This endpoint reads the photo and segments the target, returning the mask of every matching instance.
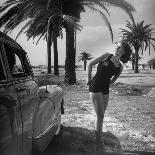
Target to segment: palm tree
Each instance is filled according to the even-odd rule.
[[[85,11],[84,6],[85,6],[97,12],[101,15],[109,29],[113,41],[113,35],[111,27],[109,22],[107,18],[103,12],[97,9],[99,7],[109,15],[109,13],[106,7],[106,6],[111,5],[122,8],[130,17],[133,21],[132,13],[131,12],[135,10],[133,6],[128,3],[124,0],[75,0],[56,0],[58,1],[50,0],[43,1],[41,0],[7,0],[4,6],[0,8],[0,13],[5,12],[1,19],[0,18],[2,25],[6,24],[6,32],[11,30],[13,29],[23,21],[29,18],[33,18],[33,20],[35,19],[35,15],[38,11],[42,11],[44,5],[46,5],[48,11],[51,10],[51,7],[55,6],[61,10],[62,10],[62,13],[71,16],[80,17],[80,13]],[[75,68],[75,55],[76,53],[74,45],[74,27],[70,30],[67,29],[69,28],[67,25],[66,30],[66,55],[65,68],[66,70],[65,75],[65,79],[64,81],[68,83],[75,83],[76,81]],[[38,28],[42,32],[39,33],[43,33],[39,36],[41,39],[42,36],[46,38],[48,36],[43,34],[47,33],[46,32],[45,29],[41,30],[42,25],[43,25],[40,21],[42,20],[43,16],[39,18],[38,19]],[[24,26],[26,27],[33,23],[32,19]],[[38,33],[34,33],[33,37],[34,37],[38,36]],[[47,22],[46,23],[43,27],[47,29]],[[50,57],[50,53],[48,52],[49,57]],[[50,44],[50,42],[49,41],[48,48]],[[44,19],[46,18],[45,16]],[[50,59],[49,62],[50,64]]]
[[[135,73],[139,73],[138,66],[138,62],[140,51],[143,56],[144,49],[145,51],[148,47],[149,49],[149,55],[150,53],[150,45],[152,45],[155,51],[155,46],[152,41],[155,41],[155,38],[153,38],[150,36],[154,33],[152,28],[151,27],[152,24],[146,25],[144,25],[144,21],[140,21],[142,22],[136,24],[134,23],[130,23],[128,20],[126,26],[128,29],[129,30],[125,29],[121,29],[121,33],[123,34],[123,40],[129,43],[130,45],[134,47],[135,53]]]
[[[81,12],[85,12],[85,8],[83,7],[86,7],[100,14],[102,18],[105,22],[110,32],[110,34],[113,42],[113,34],[111,26],[109,21],[105,14],[99,9],[97,8],[99,7],[109,15],[108,8],[107,10],[106,6],[111,5],[122,8],[128,14],[132,20],[133,22],[134,20],[131,12],[136,10],[134,9],[135,8],[124,0],[84,0],[66,0],[66,2],[70,5],[62,5],[69,11],[65,14],[69,14],[74,16],[80,18],[80,14]],[[73,28],[71,32],[70,30],[70,34],[68,36],[68,32],[66,29],[66,52],[65,71],[65,77],[64,82],[69,84],[73,84],[76,82],[75,63],[76,51],[74,41],[75,36],[74,35],[74,30]]]
[[[70,75],[74,75],[74,71],[75,61],[74,62],[75,52],[74,47],[71,40],[74,38],[74,30],[80,28],[80,25],[76,24],[79,20],[78,18],[72,18],[72,14],[73,15],[79,16],[76,14],[79,14],[79,10],[84,10],[84,8],[79,5],[80,1],[72,1],[72,2],[76,4],[73,8],[73,6],[69,4],[71,1],[68,1],[70,0],[65,1],[57,0],[59,1],[48,0],[44,1],[38,0],[18,0],[20,1],[12,0],[7,0],[4,5],[0,8],[0,13],[1,13],[5,12],[3,16],[0,18],[1,24],[0,26],[6,25],[5,26],[4,32],[8,33],[8,32],[13,30],[15,27],[28,18],[31,18],[28,21],[21,30],[19,34],[21,34],[24,30],[24,29],[28,28],[26,34],[28,37],[28,39],[38,37],[39,37],[38,41],[42,38],[47,39],[48,67],[48,73],[51,73],[51,43],[53,40],[54,44],[54,69],[55,74],[58,74],[58,62],[57,43],[57,38],[56,40],[57,33],[53,33],[53,32],[57,32],[62,29],[61,28],[62,24],[66,29],[67,35],[66,34],[66,38],[67,46],[68,44],[70,48],[66,47],[67,52],[66,61],[71,63],[69,65],[65,65],[66,70],[70,72],[71,73]],[[62,11],[60,12],[63,14],[67,13],[68,15],[65,16],[66,22],[63,18],[63,20],[59,20],[62,16],[56,14],[54,9],[52,8],[56,8]],[[75,75],[70,77],[73,82],[68,82],[73,84],[76,79]],[[75,9],[75,6],[80,8]],[[51,39],[52,35],[55,38]],[[58,26],[60,23],[61,25],[60,27]],[[62,23],[60,22],[58,21],[62,21]],[[60,34],[62,34],[61,31]],[[70,60],[72,61],[67,61]],[[70,74],[65,74],[68,75]]]
[[[86,70],[87,60],[91,60],[93,58],[90,53],[84,52],[82,52],[80,56],[78,58],[78,62],[81,61],[85,62],[84,63],[84,70]]]
[[[62,29],[63,27],[70,30],[71,29],[76,29],[80,30],[80,25],[77,24],[78,19],[74,17],[74,18],[71,16],[66,15],[64,16],[61,11],[57,8],[55,8],[59,11],[55,11],[55,14],[51,16],[48,20],[47,37],[48,38],[47,41],[47,46],[48,60],[49,58],[48,64],[49,62],[48,66],[50,66],[51,62],[50,63],[51,59],[51,45],[52,41],[53,41],[54,45],[54,74],[57,75],[59,74],[58,69],[58,56],[57,41],[57,37],[60,36],[62,37]],[[51,69],[50,67],[47,69]],[[53,29],[53,30],[50,29],[54,28]],[[50,39],[54,39],[52,40]]]
[[[130,60],[132,64],[132,70],[136,69],[135,68],[135,53],[132,52],[131,59]],[[139,56],[139,53],[138,55],[138,59],[139,61],[142,57]]]
[[[15,28],[22,22],[28,18],[30,18],[29,19],[26,24],[22,27],[20,31],[17,35],[16,40],[19,36],[24,30],[26,34],[28,38],[28,39],[37,37],[39,38],[37,42],[38,43],[41,38],[42,38],[47,40],[47,44],[48,64],[48,73],[51,73],[51,47],[53,41],[54,43],[54,74],[56,75],[60,74],[58,72],[58,58],[57,41],[57,37],[61,35],[62,37],[62,27],[66,26],[69,28],[75,27],[75,28],[80,30],[80,25],[76,24],[76,22],[80,19],[66,15],[62,14],[62,13],[56,6],[52,7],[51,6],[49,10],[50,3],[49,2],[51,1],[46,1],[49,3],[42,3],[38,1],[37,0],[35,4],[33,1],[27,0],[26,2],[21,0],[17,2],[17,1],[13,0],[13,1],[8,0],[0,9],[0,13],[2,13],[12,5],[13,5],[8,11],[8,12],[3,15],[0,19],[1,23],[0,26],[4,26],[4,32],[6,33],[10,32]]]
[[[76,82],[75,65],[75,59],[76,53],[75,49],[74,36],[75,27],[67,25],[64,22],[64,26],[66,30],[66,52],[65,69],[65,77],[64,82],[68,84],[74,84]],[[80,12],[85,9],[80,5],[81,0],[73,1],[75,0],[61,0],[55,1],[49,0],[49,7],[55,6],[61,10],[63,14],[65,14],[71,17],[72,16],[77,17],[75,18],[79,19],[79,12]],[[76,22],[79,22],[79,20],[76,20]]]

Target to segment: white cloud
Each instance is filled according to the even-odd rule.
[[[81,32],[77,34],[77,48],[78,54],[82,52],[80,51],[85,51],[93,53],[93,55],[94,55],[109,51],[112,52],[113,52],[114,48],[115,48],[115,44],[114,43],[120,40],[118,33],[120,32],[120,28],[123,28],[123,25],[121,24],[114,24],[112,27],[114,36],[114,40],[113,44],[110,35],[110,33],[107,27],[105,26],[85,26]]]
[[[85,26],[81,32],[79,34],[78,32],[77,39],[77,44],[79,49],[82,48],[80,49],[92,50],[99,49],[103,46],[110,43],[111,41],[110,33],[107,27],[103,26],[95,26],[97,27],[89,26]]]

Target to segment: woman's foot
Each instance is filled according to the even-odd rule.
[[[98,145],[102,144],[102,135],[96,131],[95,130],[96,143]]]
[[[98,144],[98,146],[96,143],[96,147],[97,155],[100,155],[102,153],[106,153],[104,152],[111,153],[114,151],[109,147],[105,146],[103,142],[102,144]]]
[[[99,133],[95,132],[96,140],[96,149],[99,154],[103,152],[113,152],[111,148],[106,146],[105,145],[103,141],[102,142],[102,137]]]
[[[102,138],[101,134],[96,131],[95,130],[96,142],[96,147],[97,155],[99,155],[103,153],[104,151],[105,146],[102,140]]]

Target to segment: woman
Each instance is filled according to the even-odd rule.
[[[123,41],[120,46],[117,49],[114,55],[112,54],[107,53],[102,55],[99,57],[91,61],[88,66],[88,81],[90,97],[94,106],[97,118],[96,123],[96,142],[99,147],[100,144],[103,148],[104,146],[104,144],[102,142],[102,128],[105,111],[107,107],[109,98],[109,86],[113,84],[117,79],[121,73],[123,69],[123,63],[127,63],[129,61],[132,51],[130,47],[127,43],[123,43]],[[94,77],[92,79],[91,71],[92,73],[92,66],[96,64],[98,64],[97,71]]]

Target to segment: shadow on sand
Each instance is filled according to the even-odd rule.
[[[95,139],[95,135],[94,131],[83,128],[75,127],[65,127],[63,126],[60,134],[54,138],[48,146],[46,150],[42,153],[33,151],[33,155],[104,155],[102,154],[107,155],[153,155],[153,153],[145,152],[140,152],[122,151],[121,145],[117,137],[111,133],[109,132],[103,133],[103,140],[106,146],[110,148],[113,151],[111,152],[105,152],[102,150],[98,151],[96,150]]]

